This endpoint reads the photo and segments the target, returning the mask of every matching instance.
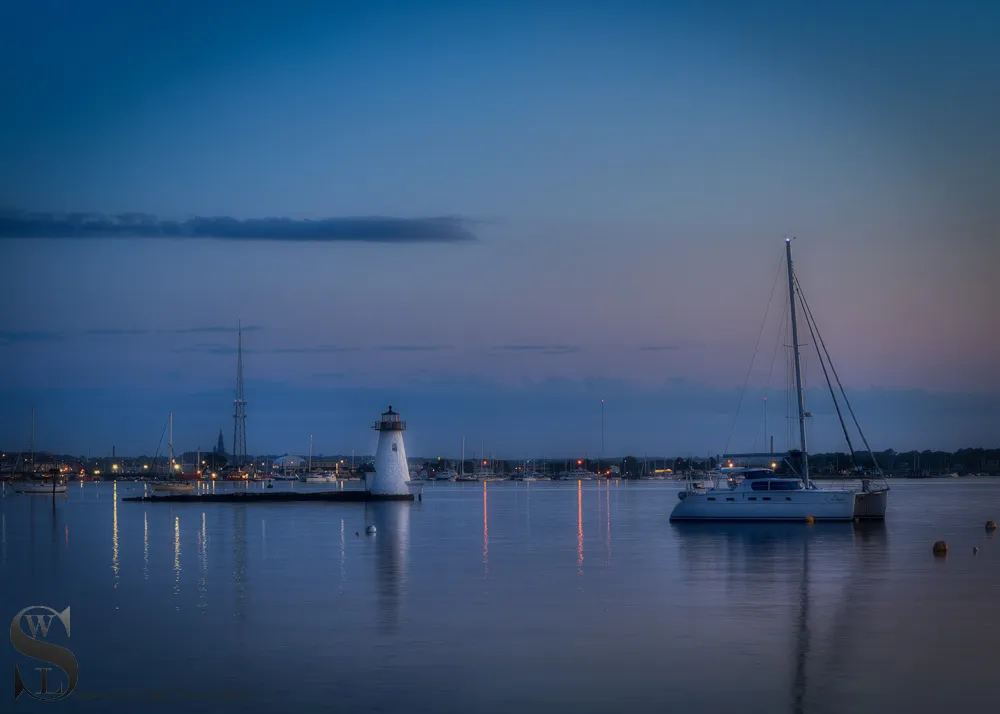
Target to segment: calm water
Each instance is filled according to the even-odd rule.
[[[428,484],[422,502],[373,504],[162,504],[120,503],[143,488],[133,483],[72,485],[66,498],[10,495],[0,500],[0,600],[5,624],[25,605],[71,606],[71,639],[51,634],[75,653],[81,671],[76,691],[57,705],[61,711],[273,712],[324,707],[353,712],[604,712],[619,711],[858,712],[971,710],[996,704],[1000,674],[1000,540],[984,533],[985,520],[1000,520],[1000,482],[946,481],[894,484],[886,525],[669,525],[677,488],[663,483]],[[0,664],[5,679],[17,661],[30,687],[37,689],[38,673],[4,640]],[[933,558],[930,545],[941,538],[952,546],[948,558]],[[14,708],[45,707],[21,695]]]

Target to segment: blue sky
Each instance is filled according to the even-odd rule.
[[[795,235],[796,266],[841,376],[857,397],[875,446],[945,448],[995,442],[1000,410],[997,266],[1000,262],[998,189],[1000,86],[1000,9],[989,3],[684,3],[421,3],[165,3],[98,2],[19,4],[2,10],[0,93],[0,244],[7,307],[0,316],[0,444],[21,449],[30,406],[37,405],[41,446],[82,452],[137,451],[156,444],[166,412],[173,409],[181,447],[208,446],[222,426],[230,441],[235,323],[245,324],[249,449],[303,451],[312,432],[319,450],[371,449],[365,426],[391,399],[410,419],[414,453],[457,450],[462,435],[505,454],[599,451],[599,400],[607,399],[606,448],[613,452],[702,453],[724,448],[787,233]],[[77,231],[62,213],[156,215],[136,226]],[[837,425],[819,417],[822,393],[813,396],[817,448],[837,448]],[[785,376],[756,363],[751,383],[781,389]],[[771,322],[760,352],[770,359],[778,324]],[[760,427],[750,418],[736,440],[751,443]],[[819,386],[818,364],[810,363],[809,385]]]

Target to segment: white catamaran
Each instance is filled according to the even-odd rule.
[[[671,512],[670,521],[694,520],[699,521],[848,521],[858,518],[882,520],[885,516],[889,487],[859,426],[834,369],[793,270],[790,239],[786,239],[786,261],[788,278],[790,321],[796,383],[801,463],[800,476],[781,476],[771,469],[760,468],[728,469],[726,481],[716,480],[713,488],[703,489],[689,487],[678,494],[680,501]],[[807,325],[816,345],[821,365],[853,458],[854,452],[827,370],[829,364],[845,402],[874,465],[874,474],[859,473],[861,489],[827,489],[818,487],[811,479],[806,444],[805,416],[796,316],[796,292],[800,296]]]

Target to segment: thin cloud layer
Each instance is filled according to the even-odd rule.
[[[231,217],[195,217],[179,221],[161,219],[154,215],[135,213],[125,213],[113,215],[81,213],[60,214],[16,211],[0,213],[0,238],[174,238],[326,242],[372,242],[395,243],[468,242],[476,240],[467,220],[455,217],[407,218],[380,217],[350,217],[304,220],[281,217],[238,219]]]

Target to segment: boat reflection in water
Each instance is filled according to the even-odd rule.
[[[365,527],[375,525],[376,533],[368,537],[373,538],[376,551],[375,562],[375,582],[379,629],[392,634],[398,630],[402,602],[406,596],[407,566],[407,553],[409,545],[409,520],[412,503],[397,501],[375,501],[365,505]]]
[[[674,524],[673,529],[680,546],[681,572],[704,585],[705,578],[722,578],[725,590],[744,589],[746,595],[740,599],[758,614],[759,622],[749,636],[762,643],[774,633],[774,624],[761,614],[761,607],[786,623],[784,629],[791,643],[791,660],[789,710],[795,714],[810,711],[810,701],[824,708],[838,693],[832,683],[849,674],[859,649],[867,645],[872,628],[866,617],[865,598],[873,598],[887,568],[887,539],[884,521],[867,521],[850,523],[831,523],[806,528],[794,523],[730,523],[710,522]],[[746,624],[751,613],[726,613]],[[820,682],[811,684],[810,674]]]

